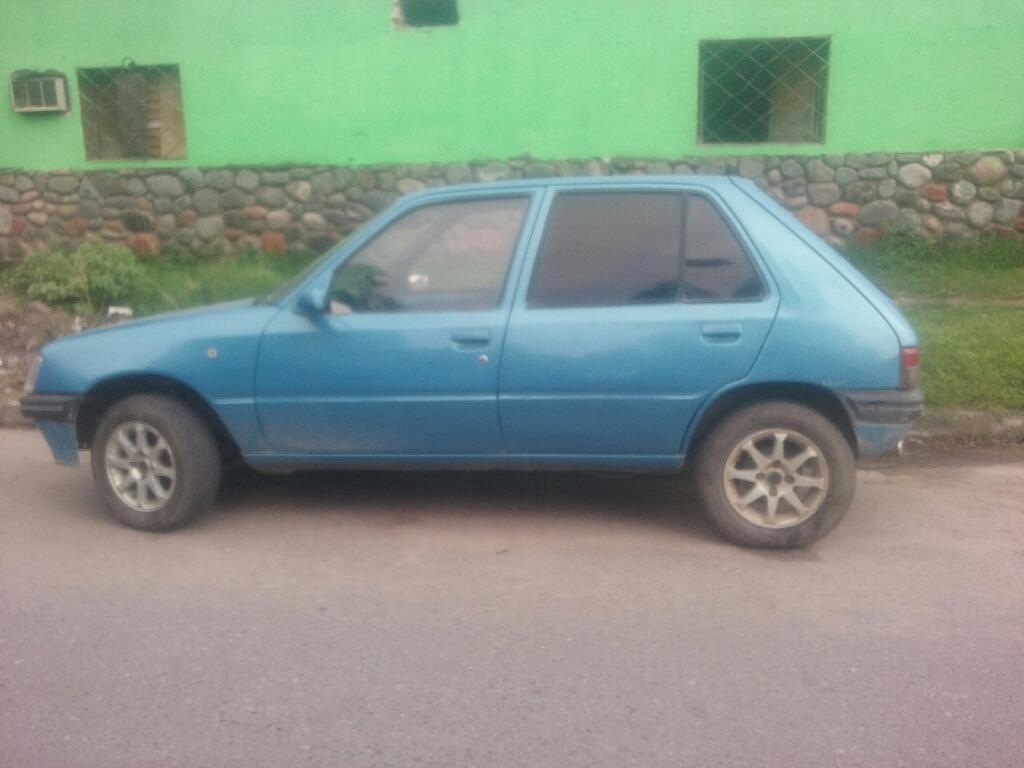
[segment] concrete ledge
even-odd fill
[[[1015,444],[1024,444],[1024,413],[1004,414],[976,411],[954,410],[956,411],[927,411],[916,424],[909,439],[920,444],[945,444],[965,446],[997,446]]]

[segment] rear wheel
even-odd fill
[[[703,446],[697,461],[698,490],[711,523],[729,540],[745,546],[768,548],[791,548],[804,546],[824,536],[843,518],[853,498],[856,471],[853,453],[847,440],[830,420],[806,407],[786,402],[768,402],[744,408],[718,424]]]
[[[134,528],[153,531],[169,530],[181,526],[210,506],[216,494],[220,477],[220,458],[216,443],[209,430],[193,412],[177,400],[155,395],[130,396],[114,404],[102,416],[93,442],[91,462],[95,482],[106,504],[121,523]]]

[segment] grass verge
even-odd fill
[[[955,408],[992,411],[1024,411],[1024,308],[980,305],[963,306],[922,303],[904,308],[920,337],[922,352],[922,384],[928,405],[935,408]]]
[[[1008,237],[989,237],[958,243],[937,243],[904,237],[893,236],[871,246],[854,246],[845,254],[848,259],[892,296],[922,299],[951,299],[1024,301],[1024,242]]]

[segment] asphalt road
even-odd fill
[[[87,470],[56,469],[36,433],[0,431],[0,767],[81,766],[615,766],[959,766],[1008,768],[1024,764],[1024,461],[965,465],[962,457],[862,471],[856,503],[842,526],[817,546],[791,554],[745,551],[717,541],[700,520],[685,485],[668,479],[494,474],[331,474],[276,478],[234,474],[211,515],[170,536],[138,533],[111,523],[98,504]]]

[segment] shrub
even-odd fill
[[[7,289],[25,300],[37,300],[81,314],[94,314],[111,304],[130,301],[145,291],[143,273],[131,251],[125,247],[106,243],[86,243],[70,253],[58,246],[27,255],[23,261],[4,273],[3,282]]]

